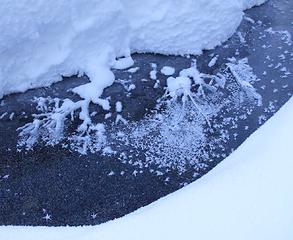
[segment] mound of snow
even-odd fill
[[[37,87],[51,84],[53,82],[61,80],[61,75],[70,75],[78,73],[87,73],[93,80],[103,76],[98,80],[102,88],[112,83],[110,77],[104,77],[104,73],[114,64],[109,61],[114,59],[118,56],[125,56],[129,55],[128,42],[129,27],[125,24],[120,24],[125,22],[125,17],[122,13],[122,6],[119,0],[110,1],[104,0],[96,1],[92,0],[85,3],[77,0],[69,1],[53,1],[41,0],[33,3],[29,0],[18,1],[2,0],[0,8],[0,14],[1,16],[0,27],[1,34],[0,39],[0,96],[13,92],[24,91],[29,88]]]
[[[98,98],[103,89],[113,83],[113,76],[107,71],[112,67],[120,69],[131,66],[130,51],[163,53],[168,54],[198,54],[203,49],[210,49],[224,41],[234,32],[242,19],[243,9],[262,2],[258,0],[196,0],[187,0],[183,3],[179,0],[151,0],[143,3],[133,0],[94,0],[84,1],[74,0],[70,1],[39,0],[35,2],[28,0],[2,0],[0,8],[1,19],[0,24],[0,98],[5,94],[24,91],[31,88],[49,85],[61,79],[61,75],[69,75],[86,73],[95,84],[75,90],[78,94],[83,95],[88,90],[99,93],[93,98]],[[126,57],[125,59],[115,62],[118,57]]]

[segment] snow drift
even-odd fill
[[[168,54],[198,54],[204,49],[210,49],[224,41],[235,31],[241,21],[244,9],[263,2],[265,0],[196,0],[187,0],[183,3],[179,0],[151,0],[143,3],[133,0],[92,0],[86,1],[74,0],[70,1],[66,0],[59,1],[45,0],[34,1],[30,0],[2,0],[0,8],[1,19],[0,24],[0,98],[6,94],[24,91],[28,89],[47,85],[60,80],[62,75],[82,74],[86,73],[95,84],[92,92],[97,91],[97,99],[104,88],[112,84],[114,76],[109,71],[110,67],[123,68],[131,66],[130,52],[152,52]],[[81,89],[76,93],[84,92],[88,89]],[[127,57],[119,61],[115,60],[120,57]]]

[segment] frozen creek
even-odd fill
[[[0,130],[5,139],[1,138],[1,195],[0,206],[1,224],[64,225],[97,224],[128,213],[195,180],[213,167],[240,144],[281,106],[293,94],[293,89],[291,77],[293,58],[292,46],[288,34],[292,33],[292,3],[285,1],[271,1],[265,5],[248,11],[239,29],[228,42],[214,50],[204,52],[202,56],[189,58],[158,55],[149,55],[138,54],[133,56],[135,64],[131,70],[115,70],[116,80],[113,86],[106,89],[103,96],[111,96],[112,115],[104,121],[106,112],[93,106],[90,107],[93,121],[102,122],[111,130],[106,132],[105,150],[101,152],[96,149],[84,156],[80,148],[65,138],[53,147],[41,141],[36,143],[33,151],[18,151],[16,146],[19,139],[16,129],[34,121],[33,114],[37,114],[36,104],[32,101],[34,97],[69,99],[76,101],[80,98],[65,91],[88,81],[86,77],[67,79],[50,87],[30,91],[26,93],[7,96],[2,103],[1,110]],[[213,89],[204,87],[206,99],[197,100],[198,85],[192,89],[197,104],[205,114],[198,114],[197,108],[190,99],[183,107],[181,102],[175,102],[163,97],[168,76],[159,73],[163,66],[175,67],[174,77],[178,76],[180,70],[189,68],[193,63],[193,59],[197,59],[197,69],[202,73],[219,77],[212,85]],[[80,123],[77,119],[67,123],[65,133],[71,136]],[[246,89],[239,81],[247,81],[248,75],[253,88]],[[52,215],[51,220],[43,218],[47,214]],[[211,128],[205,119],[204,115],[208,116]],[[156,110],[159,98],[161,106]],[[122,102],[122,107],[116,102]],[[211,80],[208,76],[205,81]],[[262,100],[260,105],[259,94]]]

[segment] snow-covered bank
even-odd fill
[[[151,52],[170,54],[198,54],[203,49],[210,49],[224,41],[236,30],[242,18],[243,10],[254,5],[264,2],[264,0],[208,0],[188,1],[170,0],[165,1],[157,0],[147,1],[143,5],[133,0],[114,0],[110,2],[105,0],[92,0],[84,2],[78,0],[70,1],[65,0],[57,1],[40,0],[36,3],[29,0],[18,1],[2,0],[0,8],[1,19],[0,24],[0,99],[3,95],[15,92],[21,92],[31,88],[49,85],[61,79],[61,75],[81,74],[85,73],[94,81],[95,98],[99,98],[100,93],[106,87],[112,84],[113,76],[109,71],[110,67],[122,68],[127,67],[133,62],[128,58],[115,63],[115,57],[129,57],[130,51]]]
[[[104,239],[196,239],[242,239],[263,240],[276,239],[289,240],[293,239],[293,211],[292,207],[293,197],[293,179],[292,174],[293,164],[292,157],[293,153],[292,146],[293,127],[291,123],[293,118],[293,97],[287,104],[271,119],[256,132],[237,150],[210,172],[198,181],[162,199],[123,218],[95,227],[52,228],[40,227],[0,227],[0,233],[1,239],[12,240],[52,239],[56,240],[67,239]]]

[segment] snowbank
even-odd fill
[[[114,59],[121,56],[129,57],[130,51],[163,53],[168,54],[198,54],[203,49],[210,49],[224,41],[235,31],[241,21],[244,8],[250,7],[254,4],[260,4],[264,0],[196,0],[186,0],[183,5],[181,0],[153,0],[142,3],[134,0],[92,0],[86,1],[74,0],[70,1],[38,0],[37,2],[29,0],[2,0],[0,8],[1,19],[0,24],[0,99],[3,95],[15,92],[21,92],[31,88],[49,85],[54,82],[61,80],[61,75],[81,74],[86,73],[95,83],[94,90],[99,93],[113,82],[113,75],[108,71],[110,67],[122,68],[129,67],[132,62],[127,58],[117,63]],[[87,89],[80,89],[84,92]]]
[[[116,56],[129,55],[128,44],[128,39],[129,26],[120,23],[125,22],[125,16],[121,13],[122,6],[119,0],[115,0],[111,1],[103,0],[96,1],[92,0],[84,2],[77,0],[69,1],[52,1],[42,0],[35,2],[28,0],[19,1],[3,0],[0,7],[0,13],[1,17],[0,26],[1,33],[0,40],[0,97],[4,94],[21,91],[40,86],[49,85],[53,82],[61,80],[61,75],[69,75],[86,72],[93,80],[98,77],[96,67],[109,69],[110,59],[114,60]],[[111,85],[111,79],[107,78],[105,79],[100,79],[102,85]],[[102,84],[105,80],[106,84]]]
[[[201,239],[262,240],[273,240],[277,239],[288,240],[293,239],[293,210],[292,206],[293,198],[293,178],[292,174],[293,164],[292,156],[293,154],[292,145],[293,127],[292,123],[293,115],[293,98],[271,119],[267,122],[230,156],[213,170],[196,182],[160,200],[125,217],[94,227],[51,228],[41,227],[0,227],[0,239],[11,240],[49,239],[53,240],[69,239],[73,240],[102,239],[148,239]]]
[[[131,50],[139,52],[153,52],[167,54],[174,54],[178,55],[189,54],[199,54],[204,49],[210,49],[224,41],[234,33],[242,18],[242,7],[239,0],[227,0],[223,1],[215,0],[185,0],[184,3],[179,0],[169,0],[165,1],[159,0],[146,1],[143,5],[138,1],[132,1],[124,0],[124,3],[131,28]]]

